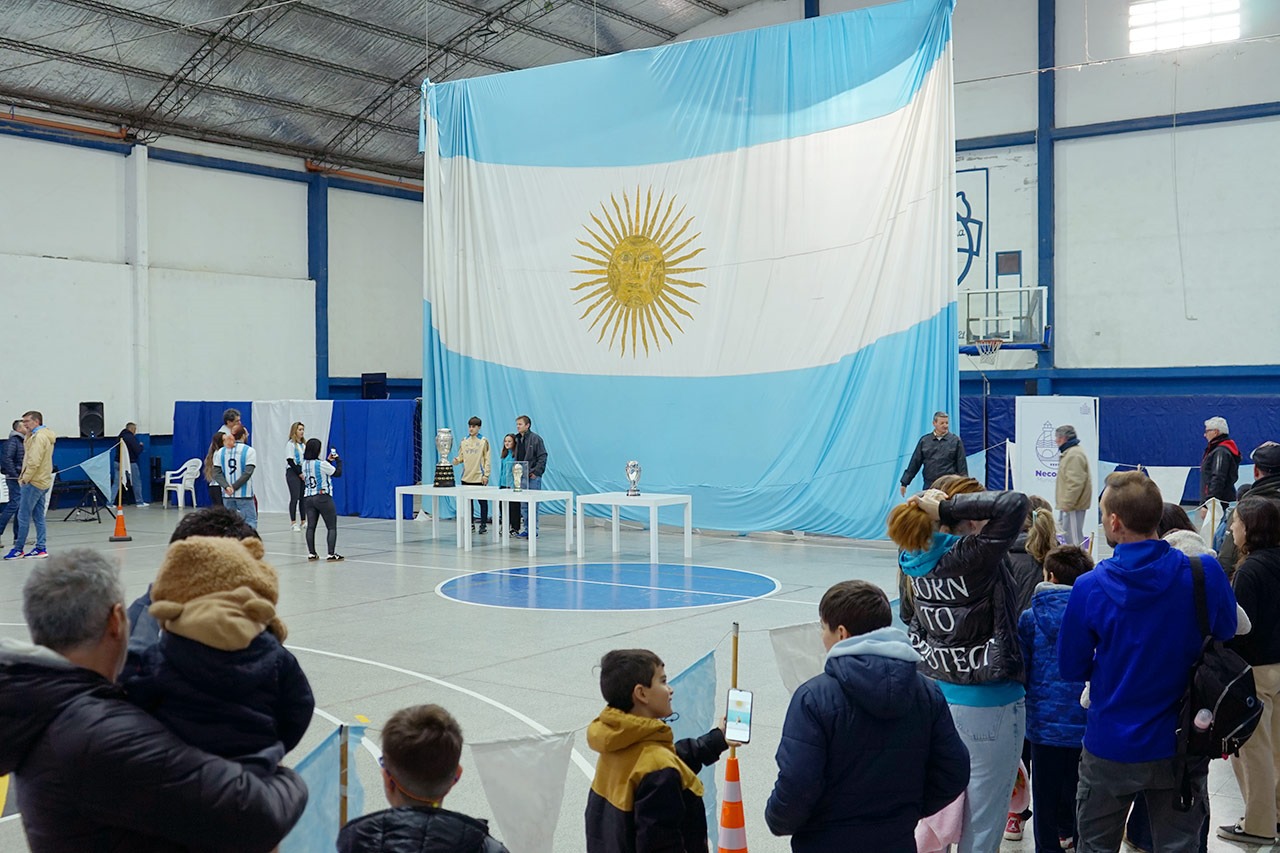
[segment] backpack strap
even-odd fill
[[[1177,760],[1175,774],[1174,809],[1180,812],[1188,812],[1194,803],[1189,767],[1188,744],[1195,711],[1191,706],[1191,694],[1195,668],[1194,666],[1181,704],[1177,746]],[[1202,638],[1201,657],[1211,637],[1207,605],[1203,562],[1199,556],[1190,556],[1196,614]]]
[[[1204,569],[1201,557],[1197,555],[1189,557],[1193,579],[1193,588],[1197,618],[1202,640],[1211,637],[1211,632],[1208,613]]]

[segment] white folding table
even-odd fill
[[[650,562],[658,563],[658,507],[684,505],[684,556],[686,560],[692,558],[692,495],[662,494],[643,494],[639,496],[629,496],[623,491],[578,496],[577,534],[578,540],[577,554],[580,560],[583,554],[585,507],[590,504],[611,506],[612,510],[612,549],[614,554],[620,553],[620,508],[624,506],[631,507],[645,507],[649,508],[650,530]]]
[[[432,485],[411,485],[395,487],[395,542],[403,543],[403,518],[402,514],[403,498],[409,495],[417,495],[431,498],[431,516],[432,538],[438,538],[439,498],[444,497],[463,498],[467,492],[477,489],[470,486],[436,487]],[[464,524],[464,514],[460,511],[455,515],[457,547],[470,549],[470,529],[469,520]],[[464,502],[460,500],[459,505]]]
[[[505,546],[510,539],[509,526],[506,516],[507,503],[525,503],[529,505],[528,520],[528,554],[531,558],[537,555],[537,509],[539,503],[560,500],[565,501],[565,551],[571,551],[573,543],[573,518],[574,496],[571,491],[541,490],[523,489],[519,491],[492,487],[469,487],[463,497],[472,500],[490,500],[499,504],[495,520],[499,527],[499,540]],[[470,528],[468,524],[466,536],[470,537]]]

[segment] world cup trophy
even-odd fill
[[[435,444],[440,457],[435,470],[434,487],[454,487],[456,484],[453,467],[450,461],[450,454],[453,444],[453,438],[451,430],[447,428],[439,428],[436,433]]]
[[[640,496],[641,494],[638,488],[642,468],[638,461],[633,460],[627,462],[625,468],[625,473],[630,486],[627,492],[627,496]]]
[[[524,466],[521,462],[517,462],[512,465],[513,492],[521,492],[523,489]]]

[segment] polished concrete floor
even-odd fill
[[[816,604],[828,585],[854,576],[876,582],[894,595],[895,556],[884,544],[770,535],[748,537],[695,534],[693,565],[750,572],[745,585],[718,597],[697,590],[676,607],[654,598],[666,610],[634,606],[636,594],[670,589],[671,580],[575,571],[576,559],[565,553],[562,522],[543,515],[537,560],[529,561],[523,539],[502,548],[492,534],[476,538],[472,552],[456,550],[452,523],[440,525],[441,540],[430,539],[431,524],[406,523],[405,543],[395,544],[393,521],[341,518],[338,550],[348,558],[342,564],[308,563],[302,535],[290,531],[286,517],[266,513],[259,524],[269,557],[281,576],[280,612],[289,627],[289,644],[310,678],[319,707],[311,731],[288,761],[296,761],[334,727],[330,720],[369,719],[374,740],[378,726],[398,707],[425,702],[441,703],[457,716],[468,740],[483,741],[543,731],[575,731],[577,752],[570,765],[556,838],[556,853],[582,851],[582,817],[594,755],[585,744],[584,727],[602,708],[595,668],[604,652],[618,647],[647,647],[659,652],[673,675],[715,648],[721,693],[729,684],[732,623],[741,625],[739,683],[755,692],[754,740],[739,751],[749,844],[754,853],[789,850],[787,841],[770,836],[761,816],[775,776],[774,753],[788,700],[775,664],[767,629],[816,620]],[[49,551],[75,546],[97,547],[119,559],[129,595],[141,594],[154,575],[179,511],[155,506],[127,513],[131,543],[109,544],[110,525],[61,520],[65,512],[50,513]],[[21,588],[29,567],[16,561],[0,567],[0,636],[26,637],[21,611]],[[1215,762],[1211,778],[1215,825],[1238,817],[1242,809],[1235,780],[1223,762]],[[465,773],[446,805],[481,818],[491,814],[477,774]],[[600,526],[587,528],[585,562],[612,563],[609,530]],[[648,564],[649,539],[645,531],[623,531],[620,562]],[[366,787],[368,810],[385,807],[372,757],[360,752],[356,767]],[[18,819],[0,821],[0,851],[26,850]],[[451,591],[499,588],[500,598],[465,602],[446,597],[439,588],[452,579]],[[680,566],[681,533],[663,528],[661,559]],[[572,566],[547,570],[553,594],[532,594],[528,566]],[[572,608],[616,594],[630,605],[606,609],[530,609],[529,604]],[[1029,826],[1025,842],[1005,842],[1004,851],[1032,851]],[[755,598],[772,585],[749,580],[757,574],[777,581],[776,592]],[[1211,851],[1240,849],[1214,838]]]

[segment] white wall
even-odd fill
[[[118,201],[124,192],[125,158],[116,153],[62,146],[9,136],[0,136],[0,175],[3,179],[3,202],[0,206],[0,253],[65,258],[113,263],[124,261],[126,216]]]
[[[27,410],[41,410],[47,425],[58,435],[78,435],[79,401],[102,401],[112,435],[133,417],[133,379],[125,347],[118,345],[113,330],[130,328],[130,270],[121,264],[0,254],[0,325],[5,329],[6,355],[0,391],[0,426],[7,437],[9,424]]]
[[[1148,367],[1174,365],[1272,364],[1280,361],[1280,301],[1276,297],[1275,247],[1280,244],[1280,173],[1273,165],[1280,146],[1280,118],[1079,140],[1060,144],[1057,151],[1058,367]]]
[[[422,370],[423,205],[419,202],[333,189],[329,195],[329,338],[330,376],[357,376],[365,372],[386,372],[390,377],[421,378]]]
[[[152,160],[150,167],[150,228],[151,262],[153,267],[295,279],[307,278],[307,184]]]
[[[1128,0],[1058,0],[1056,22],[1056,59],[1059,66],[1083,65],[1078,69],[1058,73],[1057,123],[1060,127],[1187,111],[1192,111],[1280,100],[1280,39],[1250,41],[1246,39],[1280,35],[1280,4],[1272,0],[1243,0],[1242,41],[1135,56],[1128,56]]]
[[[953,55],[955,78],[956,136],[962,139],[1033,130],[1037,122],[1037,84],[1038,26],[1036,0],[958,0],[953,19]]]
[[[155,432],[171,433],[175,400],[266,399],[309,399],[315,396],[315,367],[314,284],[309,280],[282,279],[152,268],[150,275],[150,363],[152,408],[148,418]]]

